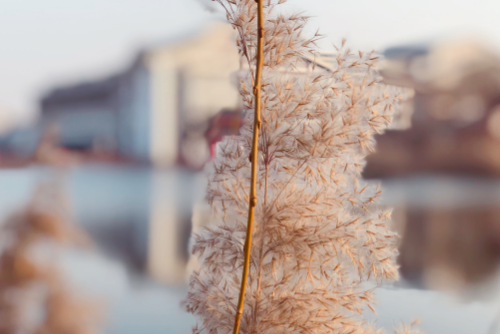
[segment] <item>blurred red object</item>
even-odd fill
[[[215,147],[218,142],[222,140],[226,136],[237,135],[239,134],[239,130],[244,123],[244,119],[242,114],[240,110],[229,110],[225,109],[212,118],[209,123],[209,126],[206,132],[206,137],[208,142],[210,146],[210,155],[212,159],[215,154]]]

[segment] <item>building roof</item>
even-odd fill
[[[92,102],[97,103],[101,102],[106,103],[116,91],[121,75],[113,75],[113,76],[100,80],[80,83],[72,86],[57,88],[49,92],[47,95],[43,96],[40,102],[42,113],[50,113],[53,108],[59,106],[67,104],[86,103]]]

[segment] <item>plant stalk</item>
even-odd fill
[[[258,149],[259,131],[262,125],[261,118],[261,81],[264,58],[263,49],[264,28],[263,7],[263,0],[256,0],[258,7],[258,30],[257,63],[254,84],[255,108],[254,117],[253,138],[252,151],[250,156],[251,162],[251,181],[248,216],[246,237],[244,249],[244,264],[237,310],[233,332],[233,334],[238,334],[244,307],[244,303],[251,252],[252,238],[254,218],[255,208],[257,204],[257,187],[256,187],[258,163]]]

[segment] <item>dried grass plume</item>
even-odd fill
[[[31,203],[21,212],[12,216],[5,222],[0,231],[1,242],[0,269],[0,334],[24,333],[45,334],[95,334],[101,320],[100,309],[97,304],[81,297],[68,284],[54,259],[60,252],[63,245],[69,246],[89,242],[83,233],[67,222],[68,217],[64,205],[65,199],[52,183],[40,185]]]
[[[366,154],[374,149],[373,135],[382,132],[390,122],[401,95],[395,89],[382,85],[376,68],[378,56],[372,52],[352,53],[342,42],[330,65],[320,62],[315,42],[321,37],[318,33],[306,38],[303,30],[309,18],[302,14],[283,14],[279,7],[287,0],[265,0],[264,67],[262,77],[262,127],[259,139],[259,150],[255,223],[249,275],[240,333],[309,333],[368,334],[381,332],[365,321],[363,313],[374,309],[374,289],[379,282],[399,279],[396,262],[398,236],[387,227],[392,211],[378,208],[376,202],[381,193],[379,188],[366,185],[360,178]],[[253,82],[257,42],[256,15],[257,5],[254,0],[217,0],[226,11],[228,20],[238,33],[239,54],[248,62],[248,70],[241,75],[239,89],[244,105],[246,122],[239,136],[225,138],[218,146],[209,179],[208,198],[213,214],[207,227],[194,238],[193,254],[200,259],[201,268],[191,276],[186,308],[200,319],[193,333],[232,333],[241,278],[250,181],[250,163],[254,110]]]

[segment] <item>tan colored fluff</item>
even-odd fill
[[[3,240],[0,258],[0,334],[24,333],[45,334],[93,334],[102,320],[97,304],[81,298],[66,284],[64,277],[51,258],[43,260],[36,257],[40,250],[39,246],[43,246],[44,255],[53,256],[59,254],[61,245],[72,245],[86,242],[86,237],[78,230],[65,221],[66,217],[61,210],[64,206],[64,200],[52,183],[40,187],[31,204],[23,211],[9,218],[0,231]]]
[[[342,45],[331,68],[315,64],[317,34],[307,39],[302,32],[308,18],[300,14],[282,14],[278,7],[286,1],[265,0],[265,57],[262,94],[263,98],[262,127],[259,145],[258,200],[248,287],[240,333],[336,333],[340,334],[371,333],[376,332],[363,318],[363,312],[373,308],[373,289],[379,281],[397,279],[397,235],[387,228],[391,212],[378,209],[375,204],[382,191],[366,185],[359,179],[366,154],[373,149],[373,134],[383,131],[389,123],[400,96],[395,91],[380,84],[376,68],[377,56],[372,53],[352,53]],[[239,33],[238,44],[240,53],[248,62],[250,71],[241,77],[240,92],[244,105],[246,121],[240,136],[227,138],[218,145],[208,188],[208,199],[214,214],[206,229],[196,236],[192,253],[200,259],[201,268],[191,276],[186,309],[200,319],[193,333],[228,333],[232,331],[241,275],[248,203],[253,110],[252,71],[255,67],[256,31],[256,4],[254,0],[217,0],[225,8],[228,20]]]

